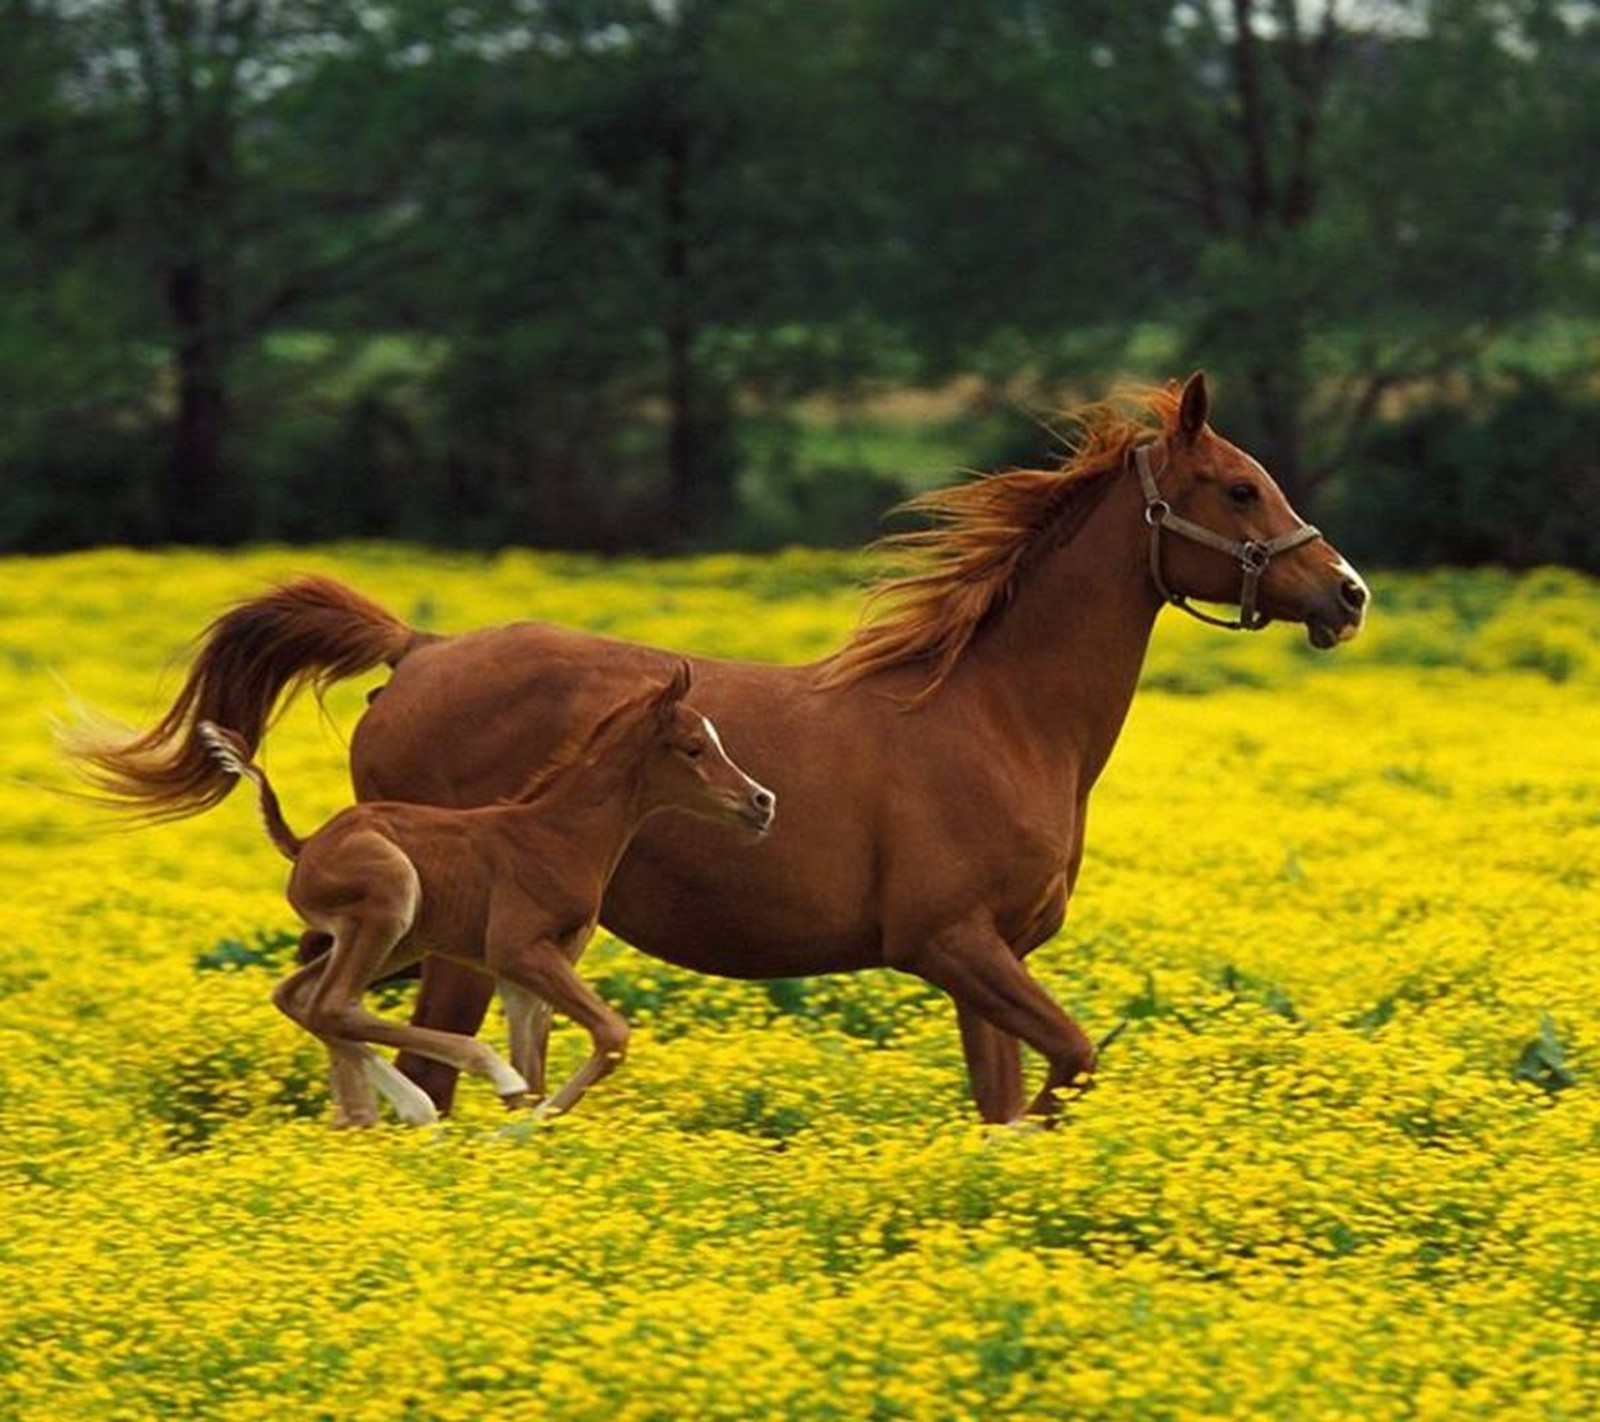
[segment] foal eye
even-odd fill
[[[704,746],[697,744],[692,744],[683,748],[683,753],[690,761],[696,761],[702,758],[704,754]]]
[[[1258,490],[1252,483],[1240,482],[1230,486],[1228,492],[1229,499],[1236,505],[1243,506],[1257,502],[1260,496]]]

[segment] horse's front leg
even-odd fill
[[[527,1081],[529,1102],[536,1103],[546,1096],[546,1067],[549,1036],[553,1009],[547,1000],[507,978],[500,978],[497,983],[507,1019],[511,1064]]]
[[[584,944],[565,944],[547,939],[530,944],[491,940],[488,964],[497,977],[512,983],[529,997],[552,1005],[589,1033],[592,1053],[554,1095],[540,1103],[535,1112],[536,1117],[569,1111],[590,1087],[616,1069],[624,1059],[629,1035],[628,1023],[579,976],[573,964]]]
[[[493,979],[458,962],[431,956],[424,960],[420,987],[411,1020],[413,1027],[469,1037],[479,1032],[495,989]],[[403,1074],[426,1092],[442,1115],[450,1112],[459,1075],[455,1065],[407,1048],[399,1053],[395,1063]]]
[[[923,936],[913,943],[889,944],[888,964],[915,973],[949,993],[961,1009],[999,1032],[1022,1040],[1046,1058],[1047,1078],[1026,1114],[1052,1119],[1060,1110],[1059,1092],[1064,1088],[1085,1086],[1094,1068],[1095,1050],[1089,1038],[1032,977],[991,923],[969,921]],[[998,1064],[1002,1073],[1008,1070],[1003,1048],[975,1033],[970,1040],[985,1054],[984,1065]],[[986,1083],[986,1093],[997,1104],[1002,1090],[1012,1091],[1011,1083],[1003,1074]]]

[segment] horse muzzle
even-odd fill
[[[1305,618],[1309,642],[1319,650],[1328,650],[1352,639],[1362,630],[1370,600],[1370,590],[1357,572],[1341,558],[1335,569],[1338,579],[1336,586],[1320,600],[1322,604]]]
[[[754,831],[758,837],[764,837],[770,830],[775,820],[776,798],[772,791],[756,785],[748,795],[741,798],[735,812],[739,820]]]

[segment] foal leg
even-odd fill
[[[484,1043],[458,1034],[389,1022],[365,1009],[361,995],[375,979],[417,960],[418,951],[404,941],[412,926],[422,894],[416,868],[400,848],[380,834],[368,832],[351,836],[341,844],[338,859],[323,868],[317,892],[340,906],[323,912],[336,936],[325,966],[307,991],[307,1026],[318,1035],[356,1043],[376,1043],[404,1048],[488,1078],[502,1096],[521,1099],[526,1082]],[[379,1066],[374,1079],[395,1088],[395,1078]]]
[[[342,933],[325,977],[317,984],[310,1010],[313,1031],[349,1041],[394,1046],[485,1078],[508,1103],[520,1102],[528,1089],[525,1080],[486,1044],[468,1036],[387,1021],[366,1009],[360,997],[373,972],[372,963],[383,963],[407,926],[380,919],[357,919],[348,939]],[[350,953],[341,953],[349,941]]]
[[[554,1009],[548,1000],[502,976],[498,984],[511,1029],[511,1057],[513,1066],[528,1080],[530,1097],[539,1101],[546,1093],[547,1053]],[[580,935],[561,944],[568,962],[575,966],[587,945],[588,935]]]
[[[423,962],[421,983],[411,1021],[418,1028],[449,1031],[453,1034],[470,1036],[479,1030],[496,986],[491,978],[460,963],[431,956]],[[396,1067],[427,1093],[442,1114],[449,1114],[457,1082],[457,1068],[447,1062],[405,1049],[396,1059]]]
[[[403,1077],[368,1045],[319,1035],[329,1060],[329,1078],[336,1128],[361,1128],[378,1124],[378,1104],[374,1090],[385,1098],[402,1121],[408,1124],[426,1124],[438,1118],[425,1092]],[[324,970],[325,960],[316,959],[280,983],[274,992],[274,1002],[285,1015],[308,1031],[310,991]]]
[[[372,1082],[365,1072],[360,1047],[318,1035],[328,1058],[328,1078],[333,1107],[333,1123],[336,1128],[368,1127],[378,1122],[378,1105]],[[278,984],[273,991],[274,1005],[301,1028],[309,1032],[308,1020],[309,992],[326,966],[322,960],[315,960],[302,967]]]
[[[591,1036],[591,1054],[555,1094],[539,1104],[534,1113],[536,1118],[569,1111],[589,1088],[609,1074],[624,1060],[629,1033],[628,1023],[580,978],[567,952],[557,944],[546,941],[528,948],[491,953],[490,963],[498,975],[530,995],[541,998],[572,1019]]]
[[[507,978],[500,978],[498,984],[508,1023],[511,1064],[527,1081],[530,1100],[538,1101],[546,1095],[546,1057],[553,1010],[548,1001]]]
[[[1046,1058],[1047,1079],[1026,1113],[1052,1119],[1059,1111],[1058,1093],[1065,1087],[1081,1087],[1093,1071],[1096,1053],[1088,1037],[1031,976],[1009,946],[990,925],[966,923],[944,931],[907,952],[891,955],[890,963],[913,972],[947,991],[958,1003],[990,1025],[1027,1043]]]

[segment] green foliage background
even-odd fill
[[[1220,380],[1219,426],[1264,459],[1310,517],[1345,520],[1340,544],[1367,560],[1599,564],[1600,174],[1600,13],[1562,0],[1121,0],[1067,5],[1037,0],[487,0],[339,5],[320,0],[4,0],[0,127],[0,548],[391,536],[473,548],[520,544],[608,549],[858,542],[897,495],[958,470],[1044,457],[1051,412],[1125,377],[1161,381],[1204,365]]]

